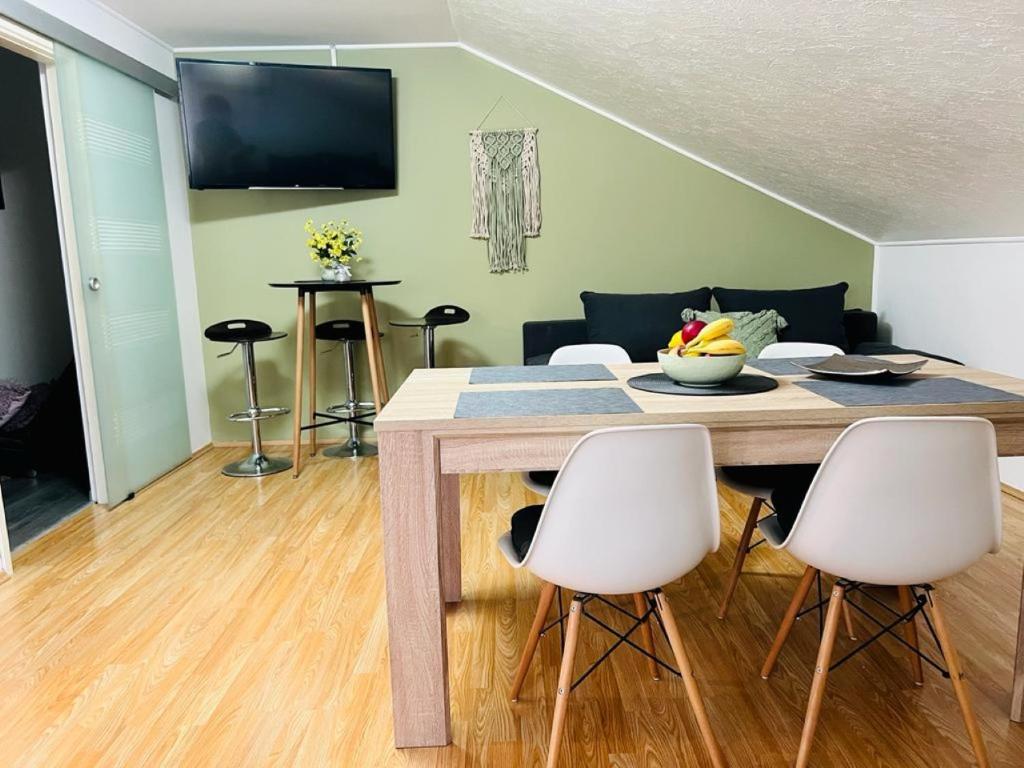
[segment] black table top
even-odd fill
[[[270,287],[281,288],[290,288],[305,292],[357,291],[365,291],[377,286],[387,286],[400,284],[402,280],[351,280],[342,282],[318,280],[299,280],[295,281],[269,283]]]

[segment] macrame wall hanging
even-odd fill
[[[470,144],[473,211],[471,237],[487,239],[490,269],[491,273],[521,272],[527,270],[525,237],[539,237],[541,224],[537,129],[526,129],[483,131],[478,129],[470,132]]]

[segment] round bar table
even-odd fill
[[[293,477],[299,477],[302,430],[310,430],[311,457],[317,452],[316,428],[335,422],[317,423],[316,400],[316,294],[323,292],[359,292],[364,325],[367,331],[366,347],[376,410],[378,414],[389,399],[387,382],[381,348],[378,321],[373,292],[374,286],[388,286],[400,284],[401,280],[352,280],[344,282],[316,280],[269,283],[270,287],[291,289],[297,291],[296,338],[296,357],[293,418]],[[305,338],[309,340],[309,424],[302,425],[302,400]],[[310,298],[307,312],[306,296]]]

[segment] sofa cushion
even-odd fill
[[[682,312],[681,318],[684,324],[696,319],[708,323],[723,317],[730,317],[734,323],[734,329],[729,335],[746,347],[748,358],[756,358],[765,347],[778,341],[778,335],[787,325],[787,321],[779,313],[772,309],[755,312],[731,312],[727,313],[687,309]]]
[[[843,282],[834,285],[815,288],[788,290],[752,290],[714,287],[714,296],[723,312],[755,311],[774,309],[787,320],[789,325],[780,333],[779,340],[785,342],[813,342],[831,344],[849,350],[844,324],[844,308],[847,283]]]
[[[583,302],[589,342],[615,344],[624,348],[634,362],[652,362],[657,360],[657,351],[665,347],[672,334],[679,329],[681,314],[684,309],[706,310],[710,309],[711,289],[704,287],[692,291],[676,293],[620,294],[598,293],[586,291],[580,295]]]

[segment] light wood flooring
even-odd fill
[[[220,449],[206,453],[113,511],[90,507],[16,554],[16,576],[0,586],[0,765],[16,768],[184,766],[542,766],[558,667],[557,631],[544,638],[518,704],[506,697],[539,592],[535,578],[507,567],[494,545],[514,508],[534,500],[513,475],[463,477],[464,603],[448,610],[454,744],[448,748],[396,751],[392,745],[375,460],[312,459],[297,482],[287,472],[258,482],[224,478],[217,469],[241,451]],[[819,633],[811,616],[798,624],[770,682],[757,674],[801,568],[787,557],[760,546],[749,559],[727,620],[716,620],[716,607],[748,501],[723,491],[723,548],[683,581],[666,589],[686,641],[715,729],[731,766],[784,767],[795,756]],[[924,689],[914,689],[906,656],[898,644],[876,645],[832,674],[811,764],[818,766],[948,768],[971,765],[969,744],[948,682],[927,667]],[[644,659],[622,648],[572,695],[561,766],[707,766],[698,733],[678,679],[649,680]],[[1011,724],[1007,715],[1024,537],[1024,510],[1007,506],[1005,550],[945,585],[945,607],[959,646],[994,767],[1024,766],[1024,725]],[[581,667],[596,658],[609,640],[587,623],[581,637]]]

